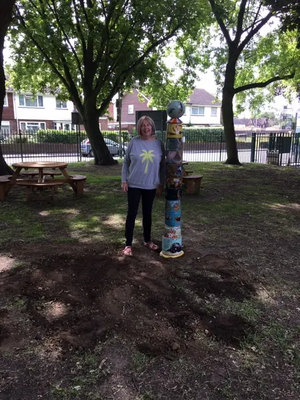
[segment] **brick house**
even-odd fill
[[[221,126],[221,103],[215,101],[215,97],[203,89],[195,89],[185,104],[186,106],[186,113],[180,118],[185,125],[204,126]],[[136,111],[144,111],[153,110],[148,105],[149,99],[136,89],[135,89],[130,93],[124,94],[122,99],[121,120],[121,125],[122,129],[127,129],[131,133],[136,124],[135,117]],[[142,97],[144,97],[144,102],[140,101],[138,94]],[[118,128],[118,123],[112,124],[110,126],[114,125],[117,130]],[[114,111],[114,116],[117,115],[116,105]]]
[[[7,91],[4,100],[2,117],[1,126],[1,133],[5,136],[9,135],[10,134],[15,131],[16,131],[17,127],[14,113],[13,92],[9,91]]]
[[[127,130],[131,133],[136,124],[135,117],[136,111],[152,110],[152,108],[148,107],[148,103],[150,99],[148,98],[136,89],[132,89],[134,90],[130,93],[124,94],[122,98],[121,121],[121,126],[122,130]],[[145,101],[140,101],[139,94],[143,99]],[[114,115],[118,115],[116,109]]]

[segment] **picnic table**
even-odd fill
[[[69,175],[67,171],[67,163],[62,162],[42,161],[37,161],[35,162],[22,162],[11,164],[15,169],[14,173],[11,177],[7,178],[8,180],[4,189],[4,200],[13,185],[23,186],[26,187],[27,200],[28,200],[31,192],[35,189],[39,189],[40,191],[45,188],[51,188],[52,198],[54,200],[55,189],[59,186],[66,184],[70,184],[73,190],[77,194],[83,194],[83,187],[87,177],[80,175]],[[63,177],[56,180],[56,175],[60,175]]]

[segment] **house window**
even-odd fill
[[[67,109],[67,102],[65,101],[63,101],[56,99],[56,108],[61,109]]]
[[[198,115],[203,116],[204,114],[204,107],[199,107],[193,106],[192,109],[192,115]]]
[[[21,122],[20,126],[22,131],[28,131],[31,133],[35,133],[39,130],[42,129],[46,129],[46,124],[43,122]]]
[[[5,94],[3,106],[6,107],[8,107],[8,101],[7,94]]]
[[[19,105],[23,107],[35,107],[35,108],[39,107],[43,107],[43,96],[31,97],[33,96],[23,95],[19,95]]]
[[[0,131],[0,142],[3,138],[4,140],[10,133],[10,122],[8,121],[3,121],[1,122]]]
[[[216,107],[212,107],[211,110],[211,116],[215,116],[213,117],[217,116],[217,108]]]
[[[57,122],[53,122],[53,129],[57,130],[61,130],[70,131],[70,125],[69,123]]]
[[[134,105],[128,105],[128,114],[134,114]]]

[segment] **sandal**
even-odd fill
[[[148,248],[153,251],[155,251],[159,250],[159,246],[158,246],[154,243],[151,241],[149,242],[144,242],[144,246]]]
[[[132,251],[132,247],[130,246],[126,246],[123,250],[123,255],[127,256],[131,256],[133,255]]]

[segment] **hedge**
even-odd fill
[[[224,134],[224,130],[221,128],[201,128],[197,129],[191,128],[183,128],[183,135],[185,138],[185,143],[209,143],[216,142],[220,143],[225,141]],[[39,130],[35,135],[34,141],[41,143],[54,143],[77,144],[78,132],[74,131],[50,130]],[[119,143],[119,131],[101,131],[104,137]],[[126,131],[121,131],[121,142],[128,142],[132,136]],[[164,142],[166,139],[166,131],[156,131],[156,136]],[[88,137],[87,136],[85,131],[80,131],[80,142]]]
[[[191,128],[183,128],[183,135],[185,139],[185,143],[202,143],[200,142],[207,143],[216,142],[220,143],[221,142],[225,142],[224,131],[222,128],[201,128],[197,129]],[[155,135],[165,143],[166,137],[166,132],[157,131]]]
[[[41,143],[57,143],[72,144],[76,144],[78,139],[78,132],[74,131],[54,130],[46,129],[48,130],[39,130],[35,135],[36,142]],[[116,142],[119,142],[119,131],[101,131],[101,132],[105,138],[108,138]],[[128,135],[128,131],[121,131],[122,141],[129,141]],[[81,141],[87,138],[86,131],[80,131],[80,141]]]

